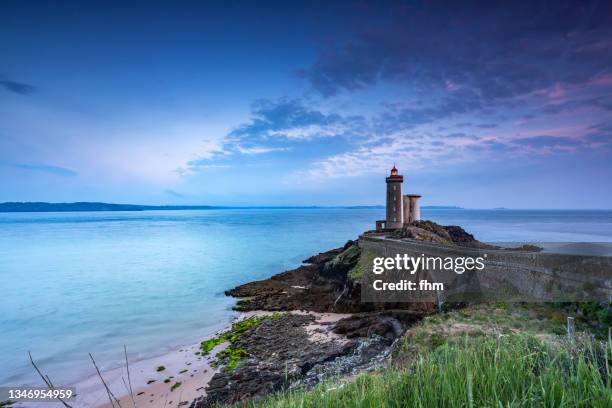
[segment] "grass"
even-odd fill
[[[609,372],[605,371],[605,358],[600,347],[595,343],[585,341],[582,348],[562,342],[552,345],[531,335],[521,334],[512,334],[495,338],[464,335],[459,343],[444,343],[428,353],[419,356],[405,369],[389,369],[377,374],[362,374],[353,381],[339,384],[323,384],[307,392],[293,391],[276,395],[261,402],[253,402],[246,405],[256,407],[527,407],[539,406],[546,407],[570,406],[575,407],[612,407],[612,386]]]
[[[486,407],[612,407],[612,339],[601,341],[588,334],[581,333],[571,342],[565,335],[564,318],[559,317],[559,311],[547,305],[528,305],[489,304],[473,306],[428,317],[407,332],[390,366],[376,373],[362,374],[352,379],[321,384],[310,390],[291,390],[273,395],[261,401],[249,402],[243,406],[268,408],[287,407]]]
[[[361,254],[358,263],[349,271],[348,276],[350,280],[357,281],[361,279],[365,274],[372,271],[373,264],[374,258],[380,256],[380,254],[372,250],[365,250],[361,252]]]

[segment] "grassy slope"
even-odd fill
[[[292,391],[279,394],[260,402],[247,404],[260,407],[442,407],[500,407],[563,406],[612,407],[612,383],[607,362],[611,357],[610,342],[597,341],[587,334],[580,334],[575,341],[567,341],[564,335],[563,317],[547,306],[502,306],[480,305],[429,317],[406,333],[391,365],[386,369],[376,373],[364,374],[352,379],[323,384],[310,391]]]

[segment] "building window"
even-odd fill
[[[394,184],[393,188],[394,192],[396,190],[396,186]]]

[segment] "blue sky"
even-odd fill
[[[612,208],[612,10],[608,1],[506,3],[470,2],[330,2],[58,2],[2,1],[0,11],[0,201],[96,201],[151,204],[276,205],[367,205],[384,203],[384,177],[394,163],[405,177],[405,192],[422,193],[424,205],[456,205],[474,208]]]

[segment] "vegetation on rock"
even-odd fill
[[[438,406],[449,407],[506,406],[519,407],[552,406],[603,407],[612,406],[612,374],[609,369],[612,358],[612,338],[602,342],[585,333],[579,333],[572,340],[566,337],[563,324],[555,319],[555,309],[545,305],[477,305],[429,317],[408,330],[389,367],[372,374],[363,374],[354,379],[318,385],[310,390],[291,390],[276,394],[262,401],[252,401],[246,406],[261,407],[389,407],[410,406],[421,407]]]
[[[361,255],[356,265],[349,271],[348,276],[350,280],[356,281],[360,279],[369,271],[371,271],[375,256],[381,256],[374,251],[371,250],[361,251]]]
[[[266,320],[279,318],[282,315],[279,313],[275,313],[270,315],[256,316],[237,321],[233,323],[231,329],[218,335],[218,336],[202,341],[200,345],[201,351],[201,355],[207,355],[217,346],[225,342],[229,342],[231,344],[235,343],[244,332],[259,325]],[[217,360],[214,364],[224,364],[226,370],[231,370],[237,367],[242,359],[249,355],[244,348],[232,348],[230,344],[226,349],[216,354]]]

